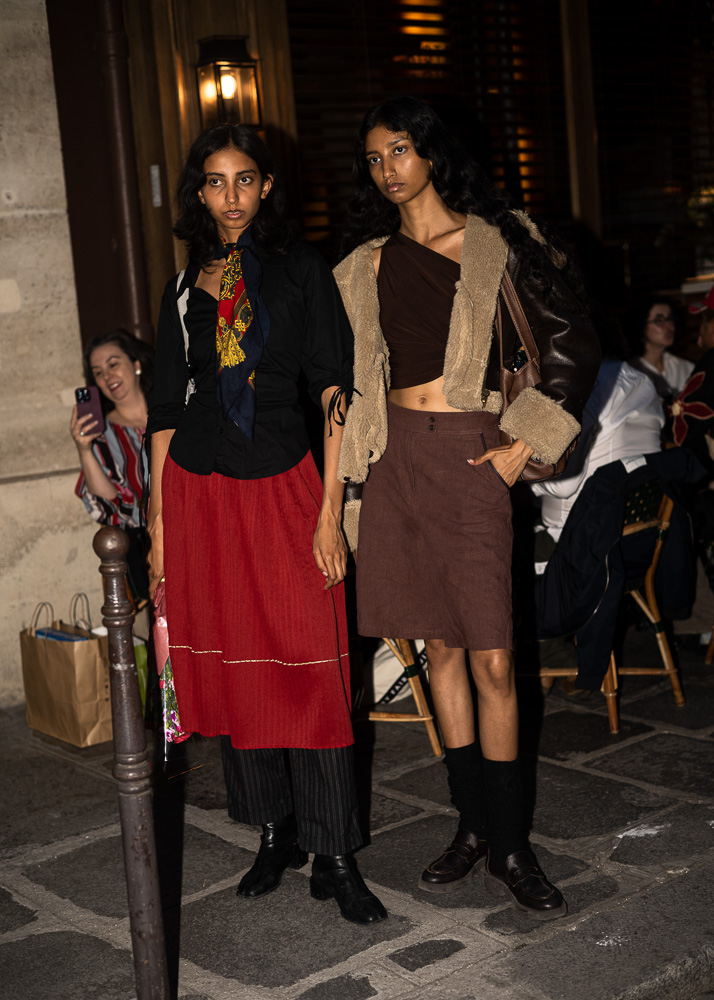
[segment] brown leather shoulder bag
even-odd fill
[[[529,324],[508,271],[505,270],[497,303],[495,325],[499,341],[500,361],[500,387],[503,401],[501,415],[505,413],[508,407],[525,388],[538,386],[542,380],[540,372],[540,356]],[[562,474],[568,459],[577,445],[577,437],[554,465],[532,458],[528,460],[520,479],[530,483],[554,478]],[[502,298],[509,313],[521,345],[513,357],[504,365],[502,321]],[[513,443],[510,436],[501,431],[502,444]]]

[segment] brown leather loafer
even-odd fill
[[[512,853],[503,861],[496,861],[489,856],[486,862],[485,883],[487,889],[493,896],[507,896],[515,907],[536,919],[548,920],[567,915],[567,905],[560,892],[548,880],[538,864],[534,854],[531,850],[522,850]]]
[[[445,893],[457,889],[464,883],[484,864],[487,852],[487,842],[470,831],[460,828],[449,848],[425,869],[418,884],[422,890],[434,893]]]

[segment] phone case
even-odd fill
[[[75,389],[75,395],[77,407],[77,416],[81,417],[87,414],[91,414],[97,422],[97,426],[92,429],[91,434],[104,433],[105,425],[99,389],[95,386],[85,386]]]

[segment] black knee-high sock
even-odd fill
[[[460,827],[468,830],[484,839],[486,835],[486,814],[481,751],[478,741],[466,746],[455,748],[445,748],[445,760],[452,803],[460,814]]]
[[[520,761],[495,761],[483,758],[482,765],[487,811],[487,836],[489,848],[492,857],[497,860],[503,860],[513,852],[528,848],[528,834],[525,805],[520,766]]]

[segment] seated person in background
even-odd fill
[[[633,465],[644,464],[643,455],[660,451],[665,416],[662,402],[652,381],[623,360],[628,346],[617,333],[599,330],[603,355],[596,384],[583,413],[582,430],[578,443],[561,477],[553,480],[531,484],[531,490],[541,503],[541,525],[537,526],[534,542],[535,574],[541,581],[568,517],[587,481],[597,469],[617,460],[632,461]],[[577,660],[572,638],[556,637],[541,637],[539,656],[541,662],[551,667],[575,667]],[[568,694],[576,694],[577,686],[572,678],[562,677],[558,685]],[[580,658],[589,659],[588,635],[583,635]],[[553,682],[551,678],[543,682],[544,690],[548,690]]]
[[[662,452],[660,436],[666,417],[652,381],[606,350],[597,382],[584,411],[581,437],[561,478],[531,485],[532,491],[541,498],[543,530],[537,531],[534,542],[536,580],[535,617],[540,663],[553,667],[578,667],[576,680],[563,678],[559,685],[570,694],[600,689],[613,647],[618,611],[627,582],[641,577],[651,557],[652,532],[621,538],[627,492],[655,477],[675,503],[655,583],[660,611],[665,618],[687,619],[691,613],[695,572],[691,543],[691,523],[684,503],[687,485],[698,482],[703,470],[692,453],[678,447]]]
[[[653,382],[660,397],[668,403],[674,395],[681,392],[694,366],[692,361],[673,355],[668,349],[675,340],[676,327],[671,305],[660,297],[650,297],[641,301],[631,312],[629,333],[634,340],[638,340],[642,347],[641,355],[629,361],[633,366],[648,375]]]
[[[714,478],[714,286],[704,300],[689,307],[690,313],[700,316],[700,328],[697,344],[705,352],[692,371],[686,383],[671,404],[673,443],[692,448],[710,473],[710,480]]]
[[[704,352],[680,394],[675,397],[670,407],[672,422],[672,437],[675,444],[692,450],[707,471],[699,485],[690,507],[697,549],[711,589],[714,591],[714,286],[703,301],[689,306],[690,313],[700,316],[700,328],[697,344]]]
[[[142,477],[141,453],[147,417],[147,396],[153,385],[153,347],[121,329],[96,336],[84,349],[83,362],[85,379],[88,386],[96,385],[101,390],[106,429],[101,434],[91,413],[78,418],[76,404],[72,412],[70,431],[78,451],[81,469],[75,490],[91,517],[100,524],[121,527],[128,533],[130,544],[127,560],[130,587],[135,602],[140,605],[148,599],[148,575],[145,567],[144,548],[145,532],[141,525]]]
[[[591,691],[600,689],[614,644],[621,601],[630,584],[642,580],[651,560],[657,536],[657,527],[624,536],[622,532],[628,497],[641,489],[640,503],[649,492],[653,505],[659,505],[659,489],[674,501],[654,582],[661,619],[687,619],[691,615],[695,586],[695,567],[692,545],[692,527],[686,504],[688,488],[699,481],[704,470],[692,452],[685,448],[673,448],[640,456],[618,459],[601,466],[586,480],[541,576],[536,577],[535,598],[536,638],[548,641],[575,635],[578,647],[569,651],[577,657],[576,689]],[[544,644],[539,651],[541,662],[553,666],[564,665],[553,661],[553,650]],[[535,539],[544,538],[553,543],[547,532],[541,531]]]
[[[561,478],[530,485],[533,493],[541,498],[541,516],[543,525],[553,540],[557,542],[569,513],[588,478],[601,466],[619,459],[628,459],[659,451],[661,447],[660,438],[665,419],[660,399],[651,380],[623,360],[607,355],[600,365],[597,382],[584,411],[580,438]]]

